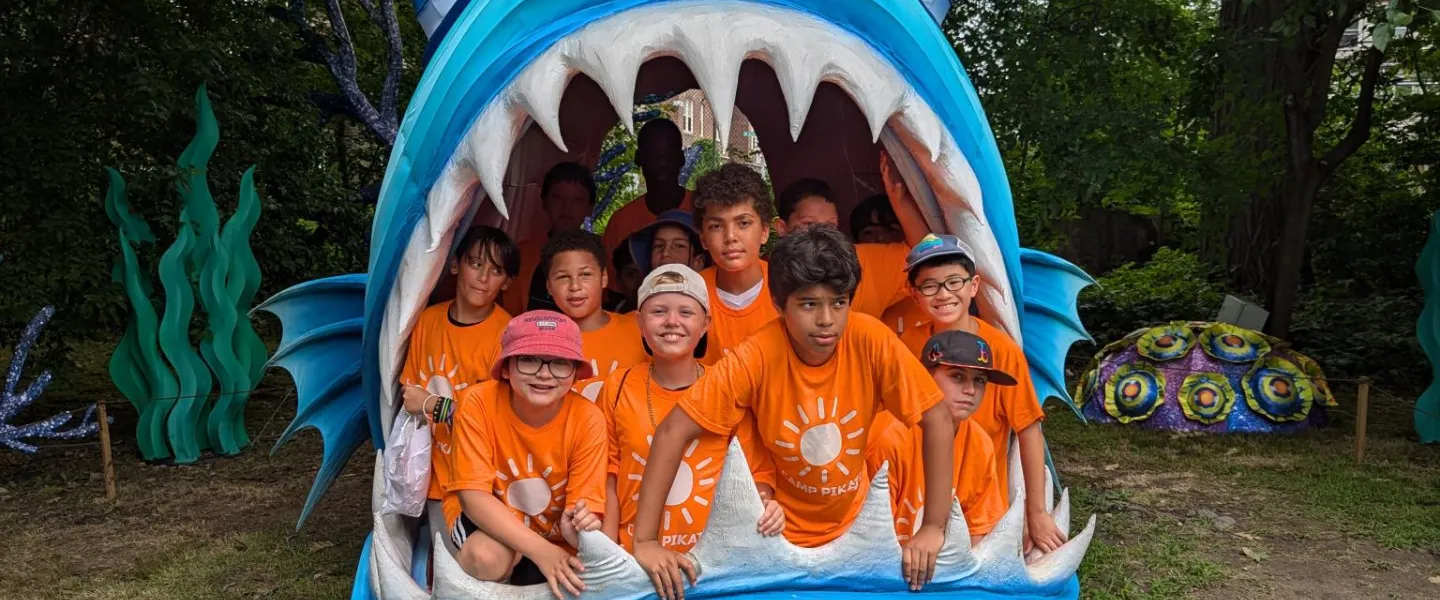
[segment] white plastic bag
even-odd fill
[[[427,497],[431,471],[431,454],[432,440],[430,430],[421,418],[402,410],[402,417],[395,419],[384,454],[386,485],[384,503],[381,510],[383,514],[396,514],[417,517],[422,513]]]

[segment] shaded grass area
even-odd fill
[[[1299,592],[1291,582],[1277,584],[1269,569],[1299,570],[1314,581],[1314,593],[1327,591],[1327,578],[1344,578],[1359,570],[1379,572],[1378,585],[1396,579],[1396,589],[1365,591],[1367,597],[1440,597],[1440,586],[1425,579],[1440,572],[1440,447],[1424,447],[1409,439],[1409,405],[1392,397],[1372,406],[1365,464],[1354,464],[1353,401],[1344,397],[1330,429],[1294,436],[1204,436],[1145,431],[1135,428],[1081,424],[1066,411],[1052,411],[1045,428],[1064,484],[1070,486],[1077,522],[1090,513],[1100,514],[1099,530],[1081,570],[1083,598],[1138,599],[1199,596],[1290,597]],[[1211,521],[1217,514],[1233,520],[1222,528]],[[1334,557],[1352,558],[1355,564],[1337,564]],[[1398,569],[1408,571],[1389,578],[1385,572]]]
[[[139,599],[195,600],[218,598],[347,598],[354,575],[345,565],[353,565],[360,551],[357,544],[338,544],[327,541],[308,541],[279,529],[225,535],[165,552],[139,561],[132,570],[119,577],[100,576],[69,579],[59,585],[54,596],[82,600]]]

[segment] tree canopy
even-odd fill
[[[1070,257],[1109,285],[1087,293],[1081,315],[1102,342],[1158,319],[1213,318],[1223,294],[1235,294],[1276,310],[1273,326],[1335,372],[1424,378],[1424,362],[1412,335],[1421,297],[1413,266],[1440,198],[1433,166],[1440,154],[1440,99],[1433,79],[1440,70],[1435,3],[1397,0],[1384,4],[1354,0],[957,0],[943,26],[981,95],[1010,177],[1023,243]],[[147,219],[160,240],[172,239],[180,206],[173,186],[176,159],[193,131],[193,90],[206,83],[222,130],[209,181],[223,211],[232,210],[239,176],[254,163],[264,213],[253,246],[265,273],[261,297],[298,281],[364,269],[372,207],[364,195],[384,175],[390,108],[400,115],[419,75],[424,42],[409,2],[334,0],[322,2],[230,0],[13,0],[0,7],[0,107],[8,133],[0,139],[0,192],[7,198],[0,219],[0,328],[13,334],[44,303],[58,306],[48,339],[115,338],[123,328],[124,299],[109,277],[118,242],[103,210],[106,165],[120,169],[129,183],[132,208]],[[385,15],[398,15],[399,54]]]

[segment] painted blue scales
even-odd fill
[[[1092,281],[1076,267],[1048,254],[1020,248],[1010,193],[999,152],[974,90],[932,15],[944,15],[948,3],[913,0],[659,0],[432,0],[417,7],[431,40],[426,70],[409,106],[388,167],[372,230],[369,272],[305,283],[284,291],[259,307],[280,316],[285,334],[272,362],[294,374],[300,410],[281,442],[302,428],[317,427],[326,441],[322,468],[301,517],[302,523],[356,449],[368,438],[379,448],[398,409],[395,383],[411,327],[439,278],[456,232],[469,226],[483,208],[524,219],[527,182],[538,181],[537,160],[511,160],[533,148],[593,164],[603,132],[617,120],[630,128],[635,98],[666,89],[701,88],[713,110],[722,152],[737,105],[752,120],[774,178],[817,167],[807,159],[843,147],[851,160],[875,158],[882,147],[892,156],[930,230],[956,234],[972,246],[983,286],[977,300],[985,317],[1023,344],[1040,397],[1057,398],[1074,408],[1063,383],[1063,356],[1074,341],[1087,338],[1076,313],[1076,294]],[[843,537],[821,548],[800,549],[779,538],[755,538],[752,523],[760,508],[741,455],[731,449],[706,532],[693,554],[703,573],[690,597],[835,597],[860,591],[882,596],[905,594],[883,474],[875,476],[859,519]],[[986,539],[972,549],[958,508],[935,582],[921,594],[930,597],[1073,598],[1079,594],[1075,571],[1094,532],[1094,519],[1062,549],[1028,563],[1020,559],[1024,504],[1012,489],[1012,509]],[[544,586],[520,587],[474,581],[414,521],[377,513],[357,577],[356,598],[543,598]],[[653,595],[649,580],[620,548],[596,532],[581,540],[588,598],[638,598]],[[806,127],[837,97],[847,101],[837,113],[854,119]],[[1049,501],[1061,530],[1071,532],[1068,493]],[[375,478],[376,509],[383,494],[383,477]]]

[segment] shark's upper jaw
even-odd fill
[[[487,196],[503,216],[517,207],[508,202],[504,184],[513,149],[528,136],[544,135],[558,148],[584,153],[587,136],[570,134],[567,94],[588,87],[596,101],[607,102],[629,127],[639,81],[677,75],[679,80],[649,83],[661,87],[683,87],[691,76],[715,110],[719,141],[724,144],[736,101],[784,103],[790,141],[761,137],[763,149],[770,154],[799,137],[806,127],[831,127],[835,124],[806,121],[817,93],[832,85],[847,94],[860,114],[868,137],[879,141],[894,158],[930,230],[954,233],[971,245],[983,286],[977,301],[1018,342],[1022,336],[1008,253],[1016,250],[1007,235],[996,236],[989,223],[980,179],[960,147],[971,147],[976,131],[952,131],[888,59],[854,34],[809,13],[781,7],[782,2],[682,1],[643,5],[591,22],[557,41],[526,64],[478,114],[468,118],[468,131],[452,150],[438,179],[428,188],[422,213],[393,265],[393,284],[383,296],[366,300],[383,302],[378,338],[381,429],[388,432],[397,407],[394,392],[410,332],[442,272],[458,228],[468,223]],[[377,535],[375,553],[408,562],[410,541],[394,523],[380,524],[396,547],[385,547]],[[778,97],[758,99],[747,82],[760,68],[777,83]],[[386,185],[415,185],[416,175],[397,176],[394,165]],[[377,216],[376,246],[384,243],[381,216]],[[384,480],[376,476],[377,498]],[[681,63],[689,70],[667,68]]]

